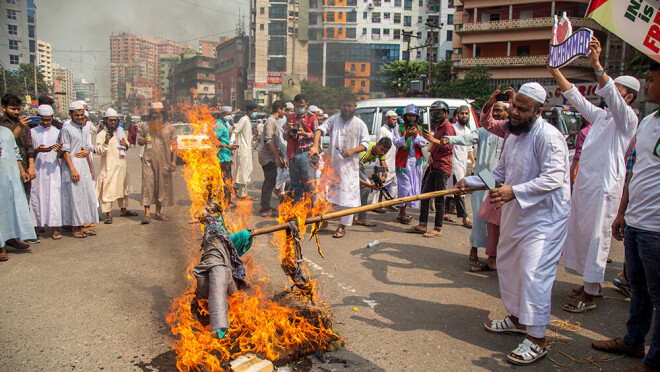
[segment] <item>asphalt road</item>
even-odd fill
[[[76,239],[69,234],[55,242],[48,235],[26,252],[9,251],[10,260],[0,265],[0,371],[128,371],[175,370],[171,336],[165,318],[171,300],[181,294],[185,285],[185,269],[190,261],[198,258],[198,230],[189,223],[188,209],[190,205],[180,167],[175,178],[176,206],[164,209],[171,221],[139,225],[143,213],[133,218],[115,218],[112,225],[98,224],[96,237]],[[517,346],[523,337],[487,333],[482,325],[486,320],[500,318],[506,314],[500,300],[496,274],[473,274],[466,272],[469,230],[457,224],[445,224],[442,237],[430,239],[404,233],[404,227],[395,222],[396,211],[382,215],[370,214],[379,224],[375,227],[350,227],[342,240],[330,237],[335,224],[320,234],[325,260],[319,256],[313,243],[305,240],[304,251],[312,277],[320,283],[321,299],[331,305],[335,313],[335,331],[347,340],[346,347],[330,355],[348,361],[347,368],[342,364],[322,364],[312,356],[312,371],[391,371],[506,370],[515,368],[504,361],[505,355]],[[552,319],[580,322],[579,332],[563,331],[548,357],[530,368],[536,371],[573,370],[598,370],[598,366],[585,362],[584,358],[599,359],[604,355],[590,348],[591,340],[624,335],[629,304],[610,283],[604,286],[605,298],[597,299],[598,309],[584,314],[570,314],[560,309],[570,289],[580,283],[579,277],[560,268],[553,292]],[[271,287],[279,290],[288,283],[280,268],[277,249],[269,243],[270,237],[258,237],[251,251],[257,261],[262,262],[271,280]],[[140,164],[136,149],[128,153],[132,192],[129,209],[139,210]],[[623,254],[622,244],[614,242],[610,256],[614,261],[606,271],[610,281],[622,267]],[[637,359],[619,358],[597,364],[605,370],[625,370],[639,363]],[[250,195],[258,199],[263,175],[256,158]],[[262,227],[276,222],[255,216],[252,225]],[[310,366],[292,365],[280,370],[308,370]],[[364,246],[376,238],[382,243],[370,249]],[[572,355],[578,362],[567,368],[571,361],[565,354]],[[557,333],[547,331],[553,341]]]

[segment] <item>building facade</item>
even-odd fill
[[[36,8],[34,0],[3,0],[2,3],[0,17],[0,27],[3,31],[0,35],[3,35],[0,44],[0,66],[9,71],[18,71],[20,64],[27,63],[37,63],[37,27]]]
[[[216,101],[221,105],[227,105],[237,109],[240,102],[246,99],[245,92],[247,88],[247,69],[249,57],[249,38],[246,36],[238,36],[220,44],[217,48],[217,55],[215,71],[215,83]]]
[[[456,35],[453,39],[453,66],[459,77],[463,77],[468,70],[478,65],[483,65],[489,68],[493,86],[518,86],[533,79],[544,85],[556,84],[545,67],[548,53],[554,14],[560,16],[566,11],[575,31],[581,27],[587,27],[593,30],[595,35],[603,44],[603,59],[608,61],[610,50],[607,46],[612,39],[607,31],[594,21],[582,19],[590,0],[567,1],[514,0],[456,0],[455,19]],[[582,82],[595,81],[593,70],[586,58],[579,58],[561,70],[572,82]]]
[[[53,65],[53,91],[52,89],[53,96],[57,103],[58,114],[67,115],[69,106],[76,98],[74,87],[73,73],[69,68],[62,67],[55,63]]]
[[[37,41],[38,59],[38,66],[48,86],[52,85],[53,78],[52,65],[52,48],[50,43],[43,41],[39,40]]]
[[[76,99],[83,100],[88,104],[89,109],[96,110],[97,100],[98,96],[95,88],[95,84],[90,82],[86,81],[86,79],[79,79],[74,82],[73,87],[76,93]]]
[[[215,89],[215,58],[198,55],[194,56],[183,56],[181,63],[173,67],[170,82],[170,104],[185,104],[202,103],[210,105],[214,105],[216,96]]]
[[[199,53],[204,56],[209,57],[215,58],[217,56],[216,53],[216,47],[222,43],[219,41],[204,40],[200,40],[199,43]]]

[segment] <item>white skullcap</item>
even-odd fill
[[[324,114],[324,119],[330,118],[329,117],[329,115],[328,114]]]
[[[398,116],[395,111],[391,110],[390,110],[386,112],[385,117]]]
[[[85,106],[87,105],[86,101],[82,100],[79,100],[75,102],[79,102],[81,105]]]
[[[318,115],[322,115],[323,114],[323,110],[322,110],[319,108],[317,112]]]
[[[522,94],[540,103],[544,103],[548,94],[541,84],[534,82],[529,82],[531,83],[526,83],[522,85],[518,91],[518,93]]]
[[[150,108],[153,109],[163,109],[164,107],[162,103],[163,102],[153,102],[150,104]]]
[[[640,82],[635,78],[631,76],[629,76],[623,75],[625,76],[620,76],[615,79],[614,78],[614,82],[621,85],[631,89],[637,92],[639,92],[640,88]]]
[[[71,103],[69,107],[69,111],[80,110],[84,110],[84,107],[82,103],[79,102],[81,101],[75,101]]]
[[[495,102],[501,104],[507,108],[507,109],[509,108],[509,104],[508,102],[498,101],[499,102]]]
[[[293,110],[294,108],[294,104],[293,106],[292,102],[286,102],[285,106],[287,110]]]
[[[37,110],[37,114],[40,116],[52,116],[54,115],[54,111],[50,105],[47,105],[43,104],[45,105],[40,105]]]
[[[112,108],[108,108],[105,112],[103,116],[104,118],[113,117],[118,117],[118,114],[116,110]]]
[[[89,118],[89,113],[86,109],[84,112],[84,116]]]
[[[232,110],[233,109],[229,106],[224,106],[222,107],[221,108],[221,112],[231,112]]]
[[[319,111],[319,108],[317,106],[313,105],[312,105],[310,106],[309,107],[309,111],[310,113],[314,113]]]

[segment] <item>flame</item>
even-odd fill
[[[261,274],[265,271],[257,267],[250,256],[243,256],[250,289],[237,292],[229,298],[229,319],[231,327],[222,340],[212,339],[209,327],[202,326],[192,313],[190,305],[194,297],[195,281],[192,271],[199,256],[198,244],[190,242],[192,264],[186,269],[187,287],[184,293],[173,301],[166,319],[174,335],[179,337],[175,342],[177,358],[177,368],[182,371],[223,371],[221,363],[247,352],[254,352],[274,361],[286,353],[297,350],[324,350],[329,342],[339,339],[320,319],[306,319],[295,309],[282,306],[267,297],[265,290],[269,282],[268,277]],[[225,186],[233,193],[231,185],[225,185],[214,145],[212,149],[197,149],[180,152],[185,163],[184,174],[191,201],[190,216],[196,218],[204,208],[208,199],[213,198],[221,205],[227,230],[233,232],[246,228],[251,221],[252,211],[251,203],[238,202],[236,207],[228,208],[224,196]],[[307,195],[305,200],[295,205],[288,198],[280,207],[279,223],[295,217],[299,220],[301,236],[307,228],[304,224],[306,216],[326,212],[331,206],[319,197],[312,207],[311,195]],[[186,114],[193,127],[194,133],[207,135],[212,144],[217,145],[217,137],[215,133],[215,120],[212,116],[213,109],[206,106],[187,106],[180,109]],[[272,241],[280,247],[280,260],[291,260],[295,255],[285,233],[281,231]],[[328,182],[315,182],[317,192],[324,192]],[[311,294],[307,294],[311,299],[315,298],[315,284],[311,281]],[[200,300],[199,305],[206,310],[206,300]]]

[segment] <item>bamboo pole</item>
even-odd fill
[[[304,223],[308,225],[326,220],[339,218],[345,216],[358,213],[415,201],[429,199],[458,193],[462,191],[458,189],[450,189],[448,190],[443,190],[417,195],[389,200],[364,206],[347,209],[329,213],[324,215],[320,215],[309,218]],[[280,224],[253,230],[251,235],[254,236],[271,233],[288,228],[288,224]],[[478,191],[486,189],[486,185],[485,186],[467,188],[463,191],[468,192]],[[436,211],[436,213],[443,213],[440,211]]]

